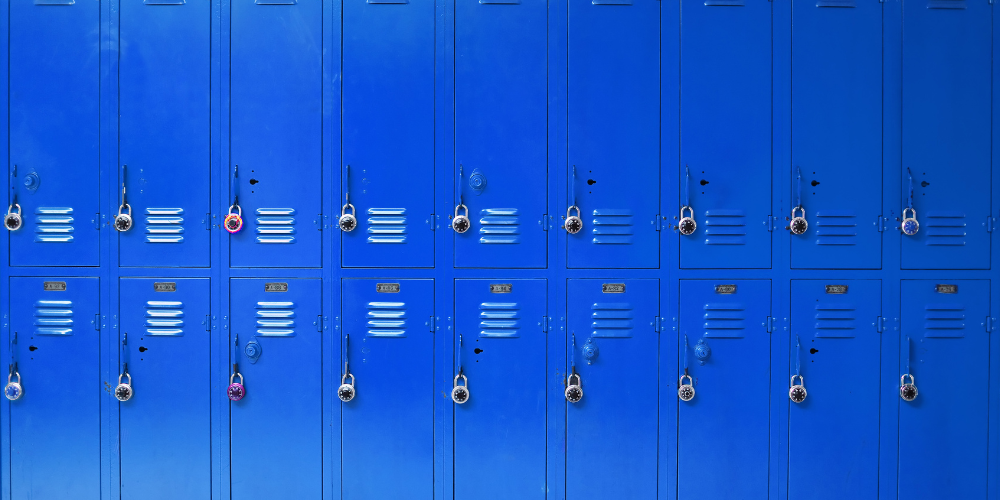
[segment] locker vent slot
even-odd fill
[[[74,224],[73,209],[68,207],[40,207],[35,210],[36,218],[35,237],[34,242],[69,243],[73,241]]]
[[[487,244],[518,244],[520,231],[518,209],[512,208],[498,208],[496,209],[484,209],[480,211],[480,243]]]
[[[856,305],[848,303],[819,303],[815,305],[816,314],[815,317],[815,337],[822,338],[854,338],[856,327],[855,318]]]
[[[960,304],[926,304],[925,311],[924,337],[929,338],[964,338],[965,320],[964,306]]]
[[[156,336],[183,336],[183,303],[179,301],[147,301],[146,314],[146,331],[147,335]]]
[[[406,337],[406,306],[405,302],[369,302],[366,306],[368,310],[367,315],[367,336],[372,337],[385,337],[402,338]]]
[[[925,244],[929,246],[965,246],[966,227],[965,214],[960,212],[944,211],[928,211],[927,216],[926,224],[928,228],[928,237]]]
[[[183,226],[184,220],[182,216],[184,212],[182,208],[146,208],[146,241],[150,243],[179,243],[183,242],[183,234],[184,230]]]
[[[967,8],[965,0],[929,0],[927,4],[927,9],[958,9],[963,10]]]
[[[703,336],[711,338],[742,338],[745,336],[744,331],[746,327],[745,320],[745,306],[740,303],[706,303],[704,307],[705,312],[704,317],[705,321],[704,325],[705,331]]]
[[[634,218],[632,210],[622,209],[593,209],[592,232],[594,236],[593,243],[598,244],[628,245],[633,243],[633,234]]]
[[[34,5],[75,5],[75,0],[34,0]]]
[[[72,335],[73,316],[72,301],[66,300],[37,300],[35,304],[34,318],[35,334],[40,335]]]
[[[294,337],[296,332],[294,330],[295,324],[294,320],[295,316],[294,310],[295,306],[294,302],[286,301],[261,301],[256,303],[257,335],[268,337]]]
[[[746,245],[746,217],[745,212],[741,210],[715,209],[705,211],[705,245]]]
[[[519,307],[517,303],[484,302],[480,304],[480,337],[503,338],[515,338],[519,337]]]
[[[367,210],[368,218],[368,243],[374,243],[402,244],[406,243],[407,221],[405,208],[370,208]]]
[[[856,6],[854,0],[818,0],[816,6],[819,7],[850,8],[855,8]]]
[[[857,229],[856,213],[849,211],[828,211],[816,211],[816,237],[815,244],[820,245],[856,245]]]
[[[592,337],[615,338],[631,338],[633,326],[633,308],[631,304],[627,303],[594,303],[592,306]]]
[[[296,210],[289,208],[260,208],[256,210],[256,231],[257,235],[256,239],[258,243],[267,244],[287,244],[294,243],[295,239],[294,235],[296,231],[294,226],[296,222],[295,216]]]

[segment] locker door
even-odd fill
[[[135,396],[120,405],[121,499],[211,499],[211,445],[210,398],[211,394],[210,365],[210,284],[207,278],[168,279],[122,278],[120,290],[121,331],[126,337],[122,362],[127,362]]]
[[[432,499],[434,483],[434,385],[433,280],[374,280],[344,279],[342,283],[344,327],[348,349],[347,366],[355,378],[356,396],[350,402],[342,403],[342,464],[343,498],[348,499],[391,498]],[[343,363],[336,373],[343,374]]]
[[[546,304],[546,282],[543,278],[517,280],[455,280],[457,335],[461,335],[462,368],[470,386],[470,398],[465,404],[455,406],[455,499],[509,498],[526,499],[546,499],[546,493]]]
[[[120,131],[120,162],[123,166],[116,177],[118,184],[114,206],[119,204],[123,182],[127,200],[132,210],[134,228],[118,234],[120,249],[119,261],[121,266],[163,266],[208,267],[210,234],[210,35],[211,5],[207,2],[179,2],[169,5],[129,1],[121,3],[120,22],[121,50],[119,55]]]
[[[879,330],[881,293],[879,280],[793,280],[791,284],[792,331],[790,338],[790,377],[795,374],[797,364],[807,391],[807,400],[797,404],[789,401],[789,499],[835,498],[876,498],[878,494],[880,359],[881,336]]]
[[[319,499],[322,494],[322,385],[321,281],[317,279],[232,279],[230,301],[232,324],[230,346],[238,342],[237,362],[245,381],[246,397],[230,404],[231,432],[231,486],[233,500],[268,498]],[[255,349],[260,354],[254,363],[247,354]]]
[[[267,1],[237,0],[232,5],[231,116],[231,200],[226,205],[237,202],[242,209],[244,224],[242,230],[230,237],[231,246],[230,263],[235,267],[321,267],[322,167],[322,2]]]
[[[432,267],[434,263],[434,118],[435,12],[433,2],[407,2],[403,0],[349,0],[344,3],[343,40],[343,161],[341,205],[350,202],[357,212],[357,229],[342,233],[343,265],[347,267]]]
[[[10,234],[10,264],[14,266],[99,266],[99,260],[99,94],[99,44],[100,4],[93,1],[48,0],[32,2],[24,1],[10,3],[9,62],[9,100],[11,203],[15,197],[22,210],[23,226]]]
[[[605,280],[569,279],[567,299],[571,361],[580,376],[584,397],[575,404],[567,403],[567,499],[655,498],[657,491],[658,335],[656,327],[658,316],[658,279]],[[588,361],[586,351],[592,354]]]
[[[686,361],[696,390],[695,398],[688,402],[679,401],[678,432],[678,489],[680,498],[693,499],[741,498],[745,499],[768,498],[769,378],[770,340],[767,325],[770,312],[770,280],[680,280],[679,374],[683,374]]]
[[[519,2],[484,3],[474,0],[461,0],[456,3],[456,145],[458,164],[456,194],[468,208],[472,227],[463,234],[455,233],[456,267],[526,267],[541,268],[546,266],[547,120],[547,5],[543,2]]]
[[[793,7],[792,92],[792,165],[791,206],[802,204],[809,226],[804,234],[791,236],[792,268],[876,269],[881,267],[881,237],[878,220],[881,214],[882,184],[882,51],[871,49],[882,45],[882,3],[848,1],[851,8],[842,8],[845,2],[822,2],[798,0]],[[781,226],[786,226],[788,213],[782,213]]]
[[[659,207],[660,31],[660,2],[656,0],[594,0],[594,2],[569,2],[568,69],[568,198],[562,207],[579,206],[583,227],[577,234],[567,234],[568,268],[655,268],[659,266],[658,211]]]
[[[990,313],[990,282],[986,280],[953,280],[947,281],[903,280],[901,284],[902,322],[900,373],[912,373],[919,393],[912,403],[899,399],[899,498],[987,498],[987,451],[989,387],[989,338],[985,322]]]
[[[903,7],[902,169],[901,188],[903,207],[907,206],[911,191],[908,170],[912,173],[912,203],[920,225],[918,233],[910,237],[901,233],[901,259],[903,269],[989,269],[990,240],[986,221],[990,214],[992,65],[991,4],[970,1],[906,0]]]
[[[771,150],[772,62],[771,3],[739,0],[682,0],[681,79],[681,205],[692,206],[698,227],[692,235],[680,237],[680,266],[687,268],[770,268],[771,239],[767,224],[771,213]]]
[[[10,497],[59,500],[67,498],[96,500],[101,498],[101,408],[101,397],[105,396],[100,367],[100,332],[94,322],[99,310],[99,278],[10,278],[11,296],[11,335],[16,338],[13,355],[24,392],[21,398],[10,403]]]

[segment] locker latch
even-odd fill
[[[986,229],[988,233],[992,233],[993,232],[995,219],[991,216],[987,217],[986,225]]]
[[[881,316],[878,316],[876,320],[876,329],[878,333],[883,333],[885,330],[885,318]]]
[[[547,316],[543,316],[541,322],[540,321],[541,331],[544,332],[548,332],[548,325],[549,319]]]
[[[773,333],[774,329],[774,318],[770,316],[767,316],[765,324],[767,333]]]
[[[986,320],[985,325],[987,333],[991,333],[994,329],[994,324],[995,320],[991,317],[987,317]]]

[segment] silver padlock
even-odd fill
[[[21,380],[18,372],[14,372],[8,375],[8,382],[4,389],[4,394],[7,399],[11,401],[14,401],[20,398],[23,394],[23,389],[20,383]],[[15,382],[12,378],[16,376],[17,380]]]
[[[15,203],[9,206],[8,211],[4,218],[4,225],[8,231],[15,231],[21,228],[23,222],[20,205]],[[16,212],[12,211],[16,208]]]
[[[355,382],[354,374],[348,373],[343,375],[342,376],[342,383],[339,387],[337,393],[339,399],[343,402],[350,402],[356,395],[356,390],[354,386]],[[349,376],[351,380],[350,383],[346,383]]]
[[[124,204],[119,207],[119,211],[114,220],[114,228],[120,232],[125,232],[131,229],[133,225],[133,221],[131,215],[131,208],[129,204]],[[123,213],[123,209],[127,209],[127,213]]]
[[[919,223],[916,218],[916,209],[907,207],[909,208],[904,208],[902,214],[903,220],[900,227],[903,233],[909,236],[914,236],[919,230]],[[910,217],[907,217],[908,210],[910,213]]]
[[[582,381],[579,374],[574,372],[568,377],[567,386],[564,392],[566,400],[572,403],[576,403],[583,399]],[[574,385],[573,380],[575,376],[576,382]]]
[[[677,391],[679,399],[686,402],[691,401],[695,396],[695,389],[693,386],[693,380],[691,376],[687,374],[685,374],[680,377],[679,382],[678,391]],[[687,383],[684,383],[685,379],[687,379]]]
[[[804,386],[804,377],[801,375],[792,375],[790,382],[790,387],[788,392],[790,400],[795,403],[801,403],[807,398],[807,392]],[[799,379],[799,383],[795,384],[796,377]]]
[[[455,209],[455,214],[451,224],[454,231],[460,234],[469,230],[471,226],[471,222],[468,216],[468,208],[463,204],[459,204]],[[460,215],[459,211],[464,209],[464,214]]]
[[[463,404],[467,402],[470,396],[468,388],[467,378],[464,374],[460,373],[454,377],[454,386],[451,395],[453,401],[458,404]],[[463,385],[459,385],[457,381],[461,378],[463,381]]]
[[[916,399],[918,395],[918,391],[915,385],[915,377],[911,374],[905,374],[901,376],[900,381],[899,396],[905,401],[910,402]],[[909,376],[910,382],[906,384],[905,379]]]
[[[680,220],[678,224],[678,229],[681,235],[687,236],[692,234],[696,231],[697,225],[694,216],[693,208],[689,206],[682,206],[680,210]],[[685,216],[685,211],[687,211],[689,215]]]
[[[243,225],[242,214],[242,210],[240,206],[234,204],[229,207],[229,211],[224,219],[224,227],[230,234],[234,234],[240,231]],[[233,208],[236,208],[236,213],[233,212]]]
[[[353,231],[357,226],[357,220],[355,216],[356,211],[353,205],[349,203],[345,203],[342,207],[341,215],[338,221],[338,225],[342,231],[347,232]],[[352,213],[346,213],[349,208]]]
[[[239,372],[231,373],[230,384],[227,389],[227,397],[232,401],[240,401],[246,396],[246,390],[243,377]],[[235,382],[235,377],[239,376],[240,382]]]
[[[581,213],[579,207],[575,206],[568,207],[563,228],[570,234],[577,234],[583,227],[583,222],[580,216]],[[577,215],[569,215],[575,208]]]
[[[805,217],[806,215],[805,209],[800,205],[792,209],[791,216],[791,220],[789,226],[791,233],[795,235],[800,235],[805,233],[808,229],[808,223]],[[802,215],[796,216],[797,211]]]
[[[130,374],[126,372],[119,376],[119,382],[114,391],[114,396],[121,402],[128,401],[134,394],[131,384],[131,378]],[[122,377],[128,377],[128,381],[125,383],[122,382]]]

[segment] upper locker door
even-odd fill
[[[102,383],[100,325],[95,325],[99,312],[99,280],[95,278],[11,278],[10,329],[14,360],[24,395],[9,404],[10,443],[9,484],[10,498],[55,500],[69,498],[96,500],[101,499],[101,406],[103,397],[111,397]]]
[[[470,396],[466,403],[455,406],[455,499],[505,498],[526,500],[546,498],[546,281],[542,279],[514,280],[455,280],[456,333],[456,348],[461,350],[462,369],[470,387]]]
[[[467,206],[471,227],[463,234],[455,233],[455,266],[460,267],[508,267],[541,268],[546,266],[547,120],[547,6],[545,2],[519,2],[515,0],[459,0],[456,4],[456,148],[457,154],[456,203]]]
[[[120,164],[114,205],[120,205],[123,187],[133,220],[132,230],[118,233],[121,266],[165,266],[208,267],[210,259],[210,46],[211,6],[209,2],[161,2],[154,4],[126,0],[120,7],[119,99],[120,113]]]
[[[658,227],[660,151],[660,2],[656,0],[594,0],[569,2],[568,69],[568,198],[561,208],[579,207],[582,228],[577,234],[567,234],[568,268],[657,268],[659,264],[659,236]]]
[[[342,284],[344,330],[341,345],[346,344],[346,358],[338,365],[336,385],[340,385],[345,365],[352,376],[345,379],[356,386],[356,397],[342,404],[342,473],[343,499],[395,498],[432,499],[434,491],[434,281],[427,279],[390,280],[343,279]]]
[[[678,401],[678,497],[685,499],[717,499],[721,498],[764,499],[768,497],[770,351],[770,280],[680,280],[679,377],[687,371],[697,392],[691,401]]]
[[[801,205],[808,223],[806,233],[791,236],[792,268],[876,269],[881,267],[881,239],[879,219],[881,215],[882,185],[882,51],[876,49],[882,45],[882,4],[878,2],[847,0],[832,1],[796,0],[793,6],[792,93],[792,138],[791,207]],[[790,214],[778,214],[787,226]]]
[[[771,264],[771,241],[769,226],[771,211],[772,15],[770,2],[736,0],[682,0],[681,81],[681,159],[679,175],[681,190],[680,206],[691,206],[696,224],[695,233],[680,237],[680,266],[686,268],[769,268]]]
[[[11,189],[7,200],[20,206],[23,223],[21,228],[10,233],[10,266],[99,266],[100,191],[99,186],[99,68],[100,3],[95,1],[48,0],[43,2],[18,1],[10,3],[9,62],[9,130]]]
[[[607,280],[587,279],[569,279],[567,292],[569,372],[579,374],[583,397],[578,403],[567,403],[566,473],[567,481],[566,497],[571,500],[621,498],[657,498],[658,367],[659,337],[657,326],[659,306],[659,282],[655,279]],[[474,384],[470,400],[476,397]]]
[[[992,8],[989,2],[958,0],[906,0],[903,7],[902,134],[902,172],[900,182],[903,203],[899,210],[912,205],[920,228],[911,236],[901,233],[901,261],[903,269],[986,269],[990,267],[990,240],[987,222],[991,209],[991,197]]]
[[[238,204],[244,221],[243,229],[230,237],[230,262],[233,267],[317,267],[321,266],[322,190],[322,2],[236,0],[232,7],[231,76],[231,132],[230,199],[225,205]]]
[[[124,351],[135,394],[130,400],[120,403],[121,495],[122,500],[161,498],[210,499],[212,491],[211,435],[210,312],[210,281],[206,278],[168,279],[121,278],[120,295],[121,331],[127,336]]]
[[[987,448],[989,412],[990,336],[987,330],[987,318],[990,314],[990,280],[953,280],[949,281],[903,280],[901,284],[901,325],[899,374],[912,374],[917,390],[917,398],[909,402],[899,399],[898,498],[942,498],[987,499]]]
[[[356,216],[356,228],[342,232],[343,266],[348,267],[434,267],[434,133],[435,7],[433,2],[408,2],[404,0],[346,0],[343,9],[343,157],[341,206]]]

